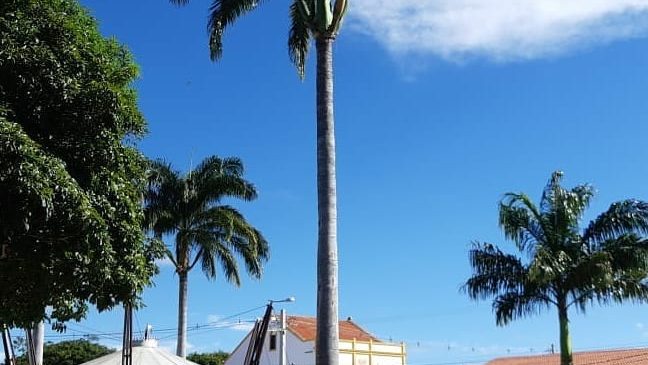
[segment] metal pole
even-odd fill
[[[287,361],[286,348],[286,314],[283,308],[280,313],[280,320],[281,324],[280,331],[280,345],[279,343],[280,354],[279,365],[286,365]]]
[[[2,339],[5,357],[5,365],[10,365],[12,364],[11,359],[12,359],[11,352],[11,347],[12,345],[9,336],[8,330],[6,326],[7,325],[2,325]]]
[[[32,334],[32,329],[30,328],[25,328],[27,354],[28,362],[31,365],[36,365],[35,362],[35,355],[34,342]]]
[[[6,334],[8,341],[10,352],[10,365],[16,365],[17,362],[14,349],[12,340],[11,339],[11,334],[9,330],[9,328],[5,327],[6,329]]]
[[[122,358],[121,365],[132,365],[132,306],[129,304],[125,304],[124,309],[125,309],[124,322],[123,343],[122,354]]]

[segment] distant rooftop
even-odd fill
[[[312,317],[296,316],[287,316],[287,328],[303,341],[313,341],[316,336],[316,318]],[[369,341],[380,342],[378,339],[354,323],[351,319],[339,320],[339,334],[340,340],[345,340],[350,341],[354,339],[358,341]]]
[[[640,349],[634,349],[612,350],[583,352],[573,353],[574,365],[648,365],[648,348],[642,348]],[[487,363],[487,365],[560,365],[560,354],[553,354],[551,355],[525,356],[523,357],[506,357],[495,359]]]

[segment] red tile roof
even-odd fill
[[[583,352],[574,353],[573,357],[574,365],[648,365],[648,348],[634,349],[614,350]],[[487,365],[560,365],[560,354],[552,355],[527,356],[523,357],[508,357],[495,359],[487,363]]]
[[[294,316],[287,316],[287,328],[303,341],[311,341],[315,339],[316,335],[316,318],[312,317]],[[346,340],[369,341],[380,342],[377,338],[364,330],[352,321],[353,320],[339,320],[339,336],[341,340]]]

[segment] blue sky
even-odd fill
[[[552,310],[498,329],[488,302],[472,303],[459,289],[471,272],[466,256],[472,240],[490,241],[509,248],[497,226],[497,201],[508,191],[524,191],[537,199],[552,170],[564,170],[567,185],[590,182],[599,190],[588,219],[614,201],[631,197],[648,200],[647,100],[648,90],[648,0],[574,1],[572,6],[556,0],[535,0],[522,3],[511,0],[354,0],[346,23],[335,45],[335,64],[340,260],[340,316],[349,316],[377,336],[407,343],[410,365],[480,362],[509,353],[539,353],[558,343],[557,315]],[[232,350],[244,334],[245,322],[261,315],[261,309],[227,320],[221,319],[262,305],[268,300],[294,295],[298,301],[284,306],[290,314],[314,315],[316,236],[314,60],[311,56],[306,81],[300,81],[287,56],[287,2],[262,0],[258,9],[226,32],[224,56],[220,63],[209,62],[205,29],[208,3],[195,0],[181,9],[160,0],[82,0],[100,22],[102,32],[127,45],[141,66],[141,77],[136,84],[150,133],[139,145],[149,157],[164,157],[182,170],[211,154],[242,157],[247,168],[246,176],[257,185],[261,196],[253,203],[235,203],[269,239],[273,251],[262,281],[245,280],[241,288],[233,288],[220,279],[209,283],[198,270],[190,277],[189,324],[218,323],[217,328],[189,332],[190,351]],[[572,313],[573,342],[575,350],[648,345],[648,306],[630,305],[591,308],[586,315]],[[137,313],[136,330],[149,322],[158,328],[176,327],[177,278],[166,264],[153,287],[145,292],[147,307]],[[85,322],[70,325],[66,335],[121,332],[121,310],[90,315]],[[164,345],[173,348],[175,339],[172,332],[159,334]],[[50,341],[64,338],[48,332]],[[120,342],[102,338],[115,347]]]

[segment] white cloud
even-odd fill
[[[167,340],[159,341],[158,346],[158,347],[163,349],[168,352],[174,354],[176,353],[177,342],[176,339],[169,339],[171,340]],[[186,352],[189,353],[195,350],[195,346],[187,340],[186,345]]]
[[[637,331],[638,331],[643,339],[648,338],[648,331],[645,324],[641,322],[638,322],[634,324]]]
[[[220,322],[223,317],[220,315],[215,314],[211,314],[207,316],[207,322],[211,324],[214,324]]]
[[[252,330],[254,326],[254,324],[249,322],[240,322],[242,323],[238,323],[234,324],[230,327],[229,328],[236,331],[248,332]]]
[[[648,0],[424,0],[353,0],[349,26],[374,38],[393,53],[400,55],[435,55],[448,60],[460,60],[477,57],[503,62],[553,56],[574,50],[618,40],[648,35]]]

